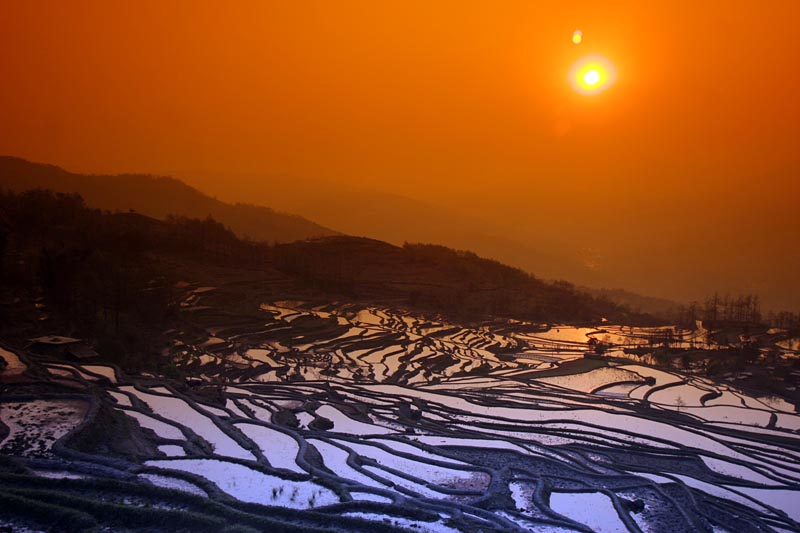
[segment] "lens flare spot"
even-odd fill
[[[597,94],[606,90],[613,84],[616,79],[616,72],[612,63],[606,57],[594,55],[582,59],[573,65],[569,73],[569,80],[575,90],[582,94],[590,95]]]
[[[582,31],[580,30],[575,30],[572,37],[572,42],[577,45],[581,43],[582,41]]]

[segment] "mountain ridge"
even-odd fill
[[[401,245],[405,242],[433,243],[456,249],[470,250],[533,273],[544,279],[569,279],[584,284],[591,273],[573,246],[561,240],[559,234],[540,231],[529,239],[509,237],[507,229],[493,220],[483,218],[478,210],[469,214],[440,205],[432,200],[413,197],[398,193],[323,179],[274,174],[237,174],[178,171],[174,175],[200,189],[223,195],[227,201],[242,197],[252,198],[256,201],[266,202],[266,193],[273,207],[314,219],[324,225],[335,227],[346,234],[367,237]],[[217,183],[228,183],[223,191],[217,187]]]
[[[270,242],[289,242],[310,237],[337,235],[338,232],[300,216],[280,212],[268,207],[239,203],[227,203],[212,197],[176,178],[143,174],[120,174],[114,175],[73,173],[55,165],[36,163],[12,156],[0,156],[0,186],[16,192],[37,188],[81,195],[89,206],[110,211],[135,211],[159,219],[174,215],[198,218],[212,217],[229,227],[240,237]]]
[[[37,188],[80,194],[89,206],[106,210],[125,212],[133,210],[144,215],[162,220],[172,215],[194,218],[211,217],[229,227],[238,237],[273,243],[285,243],[312,238],[348,235],[381,241],[400,247],[407,243],[427,243],[457,250],[466,250],[533,274],[540,279],[577,281],[583,276],[575,275],[583,268],[576,259],[553,253],[546,253],[513,239],[491,234],[491,228],[483,228],[484,221],[440,209],[435,205],[398,194],[342,185],[329,181],[272,176],[267,178],[293,184],[288,188],[272,188],[275,192],[272,198],[281,206],[281,211],[268,207],[234,202],[233,198],[246,196],[256,202],[263,200],[262,192],[235,186],[238,181],[231,179],[232,188],[222,200],[203,191],[202,184],[192,185],[189,177],[180,174],[176,177],[149,174],[123,173],[114,175],[75,173],[53,164],[31,162],[19,157],[0,156],[0,187],[16,191]],[[661,315],[675,303],[626,291],[589,287],[579,282],[580,290],[646,312]],[[403,219],[403,224],[389,225],[376,232],[374,222],[380,218]],[[338,220],[343,224],[342,232],[329,229],[327,223]],[[323,224],[313,222],[304,216],[310,213],[320,214]],[[346,220],[336,216],[344,211],[351,215]],[[528,258],[524,261],[519,261],[520,253]]]

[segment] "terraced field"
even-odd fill
[[[396,310],[340,304],[316,306],[299,302],[264,302],[256,320],[225,321],[215,312],[214,287],[200,287],[186,294],[187,330],[175,333],[174,365],[191,377],[188,385],[154,377],[128,377],[111,366],[29,363],[75,393],[48,396],[50,416],[38,425],[53,428],[32,441],[20,441],[20,410],[41,413],[43,399],[3,398],[2,420],[10,429],[0,448],[26,471],[0,474],[3,499],[62,505],[106,527],[116,526],[108,509],[119,507],[132,516],[141,509],[153,509],[163,528],[182,520],[193,530],[222,530],[224,525],[255,529],[370,531],[400,529],[437,532],[512,531],[800,531],[800,417],[786,400],[750,396],[732,385],[642,364],[646,357],[626,355],[624,348],[647,345],[649,330],[603,324],[599,329],[506,322],[468,328]],[[73,443],[105,411],[134,426],[143,441],[134,459],[75,450]],[[673,342],[714,348],[706,334],[672,328]],[[592,338],[605,343],[607,355],[586,357]],[[783,357],[799,356],[784,339]],[[19,524],[32,519],[22,516],[3,522]]]

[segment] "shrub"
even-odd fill
[[[320,430],[329,430],[333,429],[334,425],[333,421],[327,418],[321,416],[317,416],[309,425],[309,429]]]
[[[276,424],[294,428],[299,428],[299,421],[295,413],[288,409],[280,408],[273,416],[273,420]]]

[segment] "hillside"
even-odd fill
[[[69,172],[57,166],[34,163],[16,157],[0,156],[0,188],[21,191],[38,188],[67,193],[79,193],[84,199],[88,206],[113,211],[133,211],[162,220],[170,214],[194,218],[212,217],[230,228],[239,236],[267,242],[289,242],[310,237],[332,235],[338,233],[302,217],[278,212],[266,207],[238,203],[234,204],[226,203],[206,195],[176,179],[137,174],[107,175],[86,175]]]
[[[564,282],[548,284],[521,271],[472,254],[430,245],[407,245],[403,248],[364,238],[338,236],[271,245],[242,241],[217,221],[170,217],[164,222],[134,213],[107,214],[85,207],[79,196],[33,191],[20,194],[8,193],[0,196],[0,216],[7,227],[1,234],[0,264],[4,276],[29,292],[4,296],[24,297],[44,293],[53,307],[52,321],[61,316],[68,322],[69,331],[79,336],[117,341],[120,336],[146,329],[164,331],[172,304],[171,285],[188,277],[208,278],[209,285],[236,279],[246,281],[235,300],[346,300],[368,304],[391,305],[473,321],[489,320],[500,317],[552,322],[598,321],[602,318],[635,319],[621,306],[587,295]],[[222,274],[211,274],[223,268]]]
[[[545,231],[546,225],[527,227],[523,225],[505,224],[497,217],[488,216],[482,207],[470,205],[467,210],[456,211],[430,199],[422,200],[395,193],[391,193],[343,183],[305,177],[250,174],[242,175],[194,171],[178,173],[181,179],[205,191],[212,191],[228,202],[240,198],[249,198],[253,201],[267,203],[279,209],[309,217],[323,224],[335,227],[346,234],[384,241],[399,246],[406,242],[432,243],[460,250],[468,250],[534,274],[539,278],[547,280],[567,279],[579,286],[581,291],[640,312],[664,317],[670,309],[677,308],[681,303],[634,292],[622,280],[608,281],[596,267],[593,253],[566,239],[561,231]],[[618,289],[599,288],[610,283],[623,287]]]
[[[402,192],[385,192],[338,182],[299,176],[251,175],[193,172],[180,172],[177,177],[201,190],[211,192],[227,202],[244,198],[312,219],[349,235],[361,236],[401,245],[405,242],[420,242],[433,243],[457,249],[471,250],[478,254],[533,273],[545,279],[568,279],[585,285],[593,280],[593,273],[585,264],[578,247],[564,239],[560,232],[550,232],[537,228],[528,228],[515,224],[508,225],[496,217],[487,216],[483,205],[472,205],[460,211],[445,206],[431,198],[421,199],[409,197]]]
[[[436,245],[410,244],[399,247],[371,239],[350,237],[332,237],[277,245],[274,250],[275,267],[301,278],[306,286],[340,290],[349,296],[392,295],[401,302],[467,320],[479,320],[497,316],[544,321],[598,321],[602,318],[635,320],[626,309],[604,298],[597,298],[578,290],[568,282],[546,282],[517,269],[466,251],[459,251]]]

